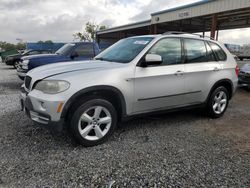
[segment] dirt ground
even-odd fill
[[[233,141],[234,145],[234,147],[240,151],[241,152],[250,152],[250,92],[243,88],[238,88],[237,92],[231,102],[227,112],[223,118],[213,122],[213,124],[207,123],[208,124],[203,124],[200,128],[204,131],[214,135],[221,136],[228,138]]]
[[[0,63],[0,187],[94,187],[106,187],[110,181],[116,181],[112,187],[206,187],[249,187],[250,183],[250,92],[240,87],[230,103],[226,112],[223,117],[216,119],[211,119],[204,115],[198,110],[190,110],[138,118],[122,123],[111,138],[104,144],[91,148],[85,148],[76,143],[66,131],[59,133],[52,133],[45,128],[36,125],[20,111],[19,98],[19,92],[22,81],[17,77],[15,69]],[[247,61],[239,63],[241,67]]]

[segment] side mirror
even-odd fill
[[[147,54],[144,59],[144,60],[141,65],[143,67],[145,67],[153,65],[160,65],[162,62],[162,57],[160,55],[156,54]]]
[[[71,53],[70,58],[73,59],[80,56],[79,55],[76,51],[75,51]]]

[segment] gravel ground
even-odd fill
[[[18,96],[18,90],[22,82],[17,77],[14,70],[0,63],[0,187],[106,187],[110,181],[115,181],[113,187],[241,187],[250,187],[250,118],[249,114],[250,108],[250,93],[240,88],[231,103],[224,117],[214,120],[204,117],[194,110],[135,119],[122,124],[109,141],[97,147],[85,148],[78,145],[66,132],[58,133],[53,133],[44,128],[33,124],[20,110]]]

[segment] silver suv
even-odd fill
[[[216,41],[191,34],[173,33],[168,33],[161,35],[153,35],[139,36],[123,39],[113,45],[90,61],[64,63],[42,66],[29,72],[25,78],[25,82],[21,90],[21,104],[26,113],[32,120],[41,124],[47,124],[51,127],[66,124],[72,132],[74,137],[84,146],[93,146],[104,142],[116,128],[118,122],[132,116],[154,112],[193,107],[203,107],[211,117],[216,118],[221,117],[227,109],[228,103],[235,91],[237,86],[239,69],[233,57],[225,47]]]

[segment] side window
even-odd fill
[[[148,53],[149,54],[156,54],[161,56],[163,61],[162,65],[167,65],[180,64],[181,62],[182,57],[181,48],[181,40],[177,38],[166,38],[168,39],[163,39],[158,42],[152,47]]]
[[[216,61],[214,54],[211,48],[206,41],[207,55],[208,61]]]
[[[186,59],[187,63],[207,62],[208,61],[206,47],[204,41],[191,39],[184,39],[184,41],[186,52]]]
[[[80,46],[76,47],[75,52],[81,57],[85,57],[90,58],[94,57],[93,45],[91,44],[85,44],[83,45],[78,45]]]
[[[209,43],[209,44],[211,47],[216,56],[219,61],[224,61],[228,58],[227,57],[225,53],[221,48],[221,46],[220,48],[217,44],[210,42]]]

